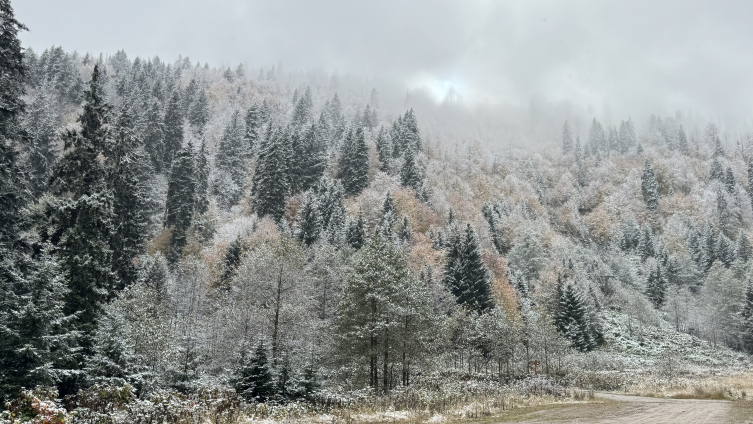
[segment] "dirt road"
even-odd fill
[[[534,410],[529,413],[520,413],[508,420],[503,418],[501,422],[552,423],[649,423],[653,424],[666,423],[693,424],[698,423],[710,424],[715,423],[753,423],[753,417],[741,416],[738,411],[732,411],[732,402],[719,400],[666,399],[608,394],[604,393],[596,395],[612,402],[565,405],[549,408]]]

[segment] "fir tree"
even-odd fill
[[[252,202],[258,216],[270,215],[274,220],[278,221],[283,217],[286,197],[289,191],[288,164],[289,151],[286,142],[286,136],[281,130],[270,128],[260,147],[259,157],[253,178],[252,195]]]
[[[710,168],[710,178],[709,176],[710,181],[716,180],[722,182],[724,181],[725,174],[722,166],[715,156],[712,160]]]
[[[645,165],[641,179],[642,181],[641,188],[643,197],[648,210],[656,210],[658,205],[658,186],[654,172],[648,160],[646,160]]]
[[[312,124],[304,134],[301,142],[303,154],[300,155],[299,162],[300,175],[298,175],[298,184],[301,191],[306,191],[313,188],[316,184],[323,176],[326,170],[328,162],[326,140],[321,137],[317,129],[316,125]]]
[[[182,250],[187,240],[187,232],[192,222],[196,191],[196,184],[192,148],[190,144],[177,152],[172,164],[168,186],[164,226],[172,231],[168,258],[172,263],[182,256]]]
[[[56,110],[57,102],[50,83],[46,81],[39,91],[37,95],[31,103],[23,123],[24,130],[28,135],[27,143],[26,166],[29,172],[29,181],[34,194],[39,196],[46,190],[56,159],[56,127],[58,123]]]
[[[365,142],[364,134],[362,128],[358,128],[355,135],[350,131],[344,142],[338,163],[338,171],[337,178],[341,180],[345,191],[345,196],[354,196],[359,194],[368,186],[368,175],[369,165],[368,148]]]
[[[222,280],[227,283],[234,277],[236,270],[240,264],[242,256],[243,256],[247,247],[245,242],[242,237],[238,236],[228,246],[223,259],[223,267]]]
[[[412,228],[407,215],[403,215],[403,219],[402,219],[397,231],[398,238],[404,242],[408,242],[412,240],[413,234]]]
[[[379,169],[383,172],[389,172],[389,162],[391,158],[391,148],[387,134],[385,133],[384,128],[380,128],[376,141],[376,146],[379,160],[381,164]]]
[[[562,132],[562,155],[569,155],[574,149],[572,133],[568,122],[565,121]]]
[[[144,141],[146,150],[150,156],[155,172],[161,172],[165,170],[165,164],[163,160],[165,156],[165,147],[164,143],[165,139],[164,122],[161,111],[161,107],[158,101],[154,100],[149,107],[146,117],[144,136]]]
[[[201,216],[207,212],[209,208],[209,166],[206,148],[206,143],[203,139],[199,150],[195,155],[194,159],[195,169],[195,200],[196,202],[194,206],[195,215]]]
[[[163,146],[162,167],[168,167],[173,162],[174,158],[183,145],[183,115],[181,112],[181,100],[179,90],[174,90],[167,104],[164,115],[163,124]]]
[[[490,284],[488,272],[482,260],[477,236],[471,225],[467,224],[464,236],[457,235],[451,243],[447,256],[444,281],[449,290],[455,295],[457,303],[473,311],[480,313],[487,311],[493,304],[491,297]]]
[[[687,138],[684,130],[681,124],[678,129],[677,140],[677,144],[679,149],[682,153],[687,154],[689,150],[689,148]]]
[[[718,158],[719,157],[724,157],[725,155],[724,149],[722,147],[721,142],[718,136],[719,135],[716,135],[714,141],[714,150],[713,155],[714,159]]]
[[[267,350],[265,344],[260,340],[251,356],[242,360],[235,383],[235,389],[238,394],[246,400],[250,402],[263,402],[269,399],[274,393],[274,384],[267,357]]]
[[[238,202],[245,179],[248,153],[243,138],[243,129],[239,111],[236,110],[232,115],[230,122],[225,129],[222,137],[219,142],[215,162],[218,170],[222,171],[231,181],[220,180],[219,184],[225,183],[225,187],[218,187],[218,191],[221,204],[229,208]]]
[[[588,144],[594,151],[594,153],[599,152],[605,152],[606,148],[607,140],[603,128],[599,122],[594,118],[592,124],[589,134]]]
[[[734,245],[730,239],[724,234],[720,234],[717,240],[717,244],[715,247],[715,254],[716,258],[722,262],[725,267],[729,268],[735,260],[736,257]]]

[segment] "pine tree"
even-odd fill
[[[488,271],[482,260],[477,236],[471,225],[467,224],[464,236],[457,236],[452,241],[447,256],[444,281],[449,290],[455,295],[457,303],[473,311],[480,313],[487,311],[493,304],[491,297],[489,276]]]
[[[654,240],[653,232],[650,226],[646,223],[640,233],[638,241],[637,249],[642,261],[644,261],[650,257],[656,257],[656,250]]]
[[[252,193],[252,202],[258,216],[269,215],[278,222],[284,214],[285,200],[289,191],[288,162],[289,152],[286,142],[286,137],[282,130],[270,128],[267,135],[262,141],[253,180]]]
[[[407,215],[403,215],[403,219],[402,219],[397,231],[398,238],[404,242],[408,242],[412,240],[413,234],[412,228]]]
[[[614,126],[609,129],[608,135],[607,146],[607,155],[609,156],[610,152],[615,151],[619,151],[619,141],[617,131]]]
[[[263,402],[269,399],[274,393],[274,384],[267,357],[267,350],[265,344],[260,339],[252,355],[241,362],[241,364],[235,384],[235,389],[238,394],[249,402]]]
[[[201,216],[207,212],[209,208],[209,166],[206,148],[206,142],[202,139],[201,147],[194,157],[195,171],[195,200],[194,211],[195,215]]]
[[[650,270],[646,285],[646,294],[650,301],[651,301],[655,308],[659,309],[664,304],[667,285],[667,283],[661,270],[658,263]]]
[[[718,191],[717,194],[717,211],[719,218],[719,224],[721,229],[723,233],[727,234],[731,233],[735,226],[735,220],[733,214],[730,210],[726,197],[722,191]]]
[[[297,229],[297,239],[307,246],[310,246],[318,241],[321,230],[321,222],[319,212],[319,207],[315,196],[313,192],[305,192],[303,200],[303,204],[298,212]]]
[[[39,196],[46,190],[56,159],[56,129],[58,122],[56,109],[58,106],[53,89],[49,81],[45,81],[37,95],[31,103],[23,123],[24,130],[28,135],[26,152],[26,167],[29,171],[29,180],[31,188],[35,195]]]
[[[704,272],[708,272],[714,262],[719,259],[716,255],[717,237],[711,224],[707,223],[704,229],[701,242],[703,255],[702,258],[702,268]]]
[[[715,159],[719,157],[724,157],[725,153],[722,147],[721,142],[717,134],[714,138],[714,149],[713,156]]]
[[[719,162],[715,156],[712,160],[710,168],[710,178],[709,176],[710,181],[716,180],[722,182],[724,181],[725,176],[723,168],[720,162]]]
[[[594,151],[594,153],[599,152],[605,152],[606,150],[607,139],[603,129],[600,123],[593,117],[592,125],[589,134],[588,144]]]
[[[195,202],[196,188],[195,172],[193,158],[192,146],[190,144],[177,152],[172,164],[168,186],[164,227],[171,229],[170,253],[166,256],[173,263],[182,256],[182,250],[187,240],[187,232],[192,222]]]
[[[562,135],[562,155],[569,155],[574,149],[572,133],[569,124],[566,120],[563,126]]]
[[[358,128],[354,137],[352,129],[348,134],[343,144],[338,163],[338,171],[337,178],[341,180],[345,191],[345,196],[354,196],[359,194],[368,186],[368,175],[369,165],[368,148],[365,142],[364,134],[362,128]]]
[[[193,129],[200,134],[202,134],[206,125],[209,120],[209,104],[205,90],[201,90],[198,96],[191,104],[188,113],[188,121]]]
[[[648,160],[646,160],[644,170],[641,178],[642,182],[641,186],[643,198],[648,210],[656,210],[658,205],[658,186],[654,172]]]
[[[725,267],[729,268],[735,260],[735,250],[734,245],[730,239],[725,235],[721,233],[717,239],[717,243],[715,247],[715,254],[716,258],[722,262]]]
[[[417,119],[412,108],[404,115],[402,122],[401,134],[400,138],[403,152],[412,151],[415,153],[421,151],[422,147],[422,142],[421,142]]]
[[[181,100],[179,90],[174,90],[167,104],[164,115],[163,123],[163,132],[164,136],[163,146],[162,167],[168,168],[173,161],[177,153],[181,148],[183,144],[183,115],[181,109]]]
[[[392,149],[387,135],[384,130],[384,128],[380,128],[376,141],[376,146],[379,160],[381,164],[379,169],[383,172],[389,172],[389,161],[390,163]]]
[[[246,244],[242,237],[238,236],[231,242],[226,251],[223,260],[223,269],[222,280],[227,283],[234,277],[236,270],[240,264],[242,256],[243,256],[247,248]]]

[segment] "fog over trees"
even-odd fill
[[[138,52],[81,53],[54,46],[38,51],[22,46],[17,35],[26,27],[15,19],[9,0],[0,0],[0,396],[9,405],[0,422],[15,422],[9,414],[47,392],[51,407],[79,411],[78,422],[145,422],[161,403],[216,398],[239,405],[307,403],[314,406],[362,392],[378,397],[462,380],[507,387],[530,378],[532,362],[552,386],[615,389],[623,383],[588,380],[585,372],[659,371],[667,354],[678,367],[721,367],[730,362],[749,369],[753,345],[753,154],[750,133],[736,133],[686,114],[561,119],[557,125],[491,140],[488,125],[474,136],[470,126],[488,114],[445,127],[442,116],[471,113],[450,103],[432,104],[418,92],[383,95],[368,79],[342,78],[319,70],[299,71],[279,67],[213,66],[187,58],[138,57]],[[526,148],[519,141],[526,133],[539,139]],[[112,396],[107,408],[96,402],[96,396]],[[121,416],[108,407],[129,404]]]

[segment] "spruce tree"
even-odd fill
[[[194,211],[196,215],[200,216],[206,213],[209,208],[209,166],[206,148],[206,142],[202,139],[201,145],[199,150],[195,155],[194,159],[195,169],[195,200]]]
[[[555,319],[555,323],[560,333],[570,340],[573,347],[583,352],[591,350],[595,344],[591,336],[587,319],[587,313],[584,300],[580,292],[575,288],[573,284],[569,284],[561,292],[561,296],[559,300],[559,312]]]
[[[251,153],[259,141],[263,122],[263,114],[259,105],[255,103],[248,110],[245,116],[245,129],[244,140],[247,146],[248,151]]]
[[[599,122],[594,118],[593,119],[591,129],[590,128],[588,142],[590,147],[594,150],[594,153],[599,152],[606,152],[606,148],[607,140],[603,128]]]
[[[422,184],[422,178],[419,170],[417,166],[413,151],[409,149],[405,152],[403,165],[400,174],[400,181],[402,186],[412,188],[418,194]]]
[[[310,246],[318,240],[321,232],[321,220],[319,212],[319,208],[316,197],[313,192],[306,192],[303,199],[303,203],[298,213],[297,228],[297,239],[306,246]]]
[[[289,155],[289,149],[286,143],[286,135],[279,129],[270,128],[267,135],[261,143],[259,155],[253,178],[253,183],[251,195],[253,205],[259,218],[269,214],[274,220],[278,221],[283,217],[286,197],[289,191],[289,180],[287,167]]]
[[[574,147],[572,133],[568,122],[565,121],[562,132],[562,155],[568,155],[572,152]]]
[[[457,303],[477,313],[485,312],[493,306],[491,295],[489,273],[481,258],[479,242],[475,231],[471,225],[467,224],[464,236],[458,235],[452,241],[447,256],[444,281],[450,292],[455,295]]]
[[[300,161],[299,166],[298,185],[301,191],[306,191],[312,189],[323,176],[327,168],[328,160],[326,140],[319,133],[315,124],[312,124],[304,133],[301,140],[302,152],[299,158]]]
[[[225,174],[228,179],[220,179],[218,184],[226,186],[218,187],[217,191],[220,195],[220,201],[222,205],[228,208],[237,203],[245,180],[248,154],[247,146],[243,139],[244,132],[239,111],[236,110],[232,115],[229,123],[225,129],[221,138],[218,144],[218,150],[215,159],[215,163],[218,170]]]
[[[164,115],[163,124],[163,146],[162,166],[168,168],[173,161],[177,153],[181,148],[183,144],[183,115],[181,111],[181,103],[180,92],[176,88],[173,92],[167,104]]]
[[[362,213],[359,211],[358,217],[355,220],[351,219],[348,224],[346,235],[346,240],[348,244],[353,248],[357,250],[361,248],[365,243],[366,241],[365,224]]]
[[[368,150],[362,128],[358,128],[354,136],[351,130],[348,134],[343,144],[338,163],[338,171],[337,178],[341,180],[345,191],[345,196],[355,196],[361,193],[368,185],[368,177],[369,163]]]
[[[735,180],[731,167],[728,167],[725,174],[724,179],[724,184],[726,189],[729,194],[735,194]]]
[[[113,223],[114,229],[110,243],[113,250],[113,266],[119,277],[118,290],[136,281],[136,270],[133,261],[143,250],[149,216],[146,200],[148,188],[141,182],[146,180],[145,176],[140,175],[149,165],[140,148],[141,141],[137,139],[132,130],[133,123],[128,108],[124,107],[118,119],[114,129],[114,143],[106,162],[108,175],[108,181],[113,193]]]
[[[717,244],[715,247],[715,257],[723,263],[726,268],[728,268],[732,265],[736,258],[735,252],[735,248],[733,243],[725,234],[720,234],[717,240]]]
[[[192,223],[196,191],[196,182],[192,148],[189,143],[187,146],[178,151],[172,163],[168,185],[165,219],[164,226],[171,230],[170,250],[167,256],[170,261],[174,262],[182,256],[182,250],[187,241],[187,232]]]
[[[306,90],[295,105],[292,120],[293,125],[302,126],[313,120],[312,112],[313,108],[313,102],[310,87],[307,87]]]
[[[153,100],[146,114],[145,130],[143,135],[146,150],[150,156],[155,172],[169,171],[169,167],[163,161],[165,154],[165,133],[164,122],[159,101]]]
[[[658,186],[654,172],[648,160],[646,160],[641,179],[642,181],[641,188],[644,201],[648,210],[656,210],[658,206]]]
[[[687,138],[684,130],[681,124],[678,129],[677,140],[678,147],[681,152],[685,154],[687,154],[689,150],[689,148]]]
[[[113,270],[113,253],[110,246],[114,229],[113,195],[106,183],[106,169],[97,157],[107,152],[109,135],[106,125],[109,118],[110,107],[104,102],[104,95],[98,65],[94,69],[89,87],[84,94],[85,102],[79,119],[81,130],[67,130],[63,135],[65,153],[57,165],[53,176],[52,189],[57,198],[52,214],[54,233],[49,235],[61,263],[61,272],[68,286],[64,310],[65,315],[77,313],[73,328],[82,332],[83,338],[81,342],[85,348],[91,347],[91,337],[96,325],[96,320],[106,299],[110,297],[117,284],[117,277]]]
[[[719,162],[715,156],[712,160],[710,167],[710,178],[709,176],[710,181],[716,180],[722,182],[723,182],[725,177],[724,170],[720,162]]]
[[[376,141],[376,146],[379,160],[381,164],[379,169],[383,172],[389,172],[389,164],[391,157],[391,148],[388,137],[384,130],[384,128],[380,128]]]
[[[191,104],[188,113],[188,120],[192,128],[200,134],[202,134],[206,125],[209,120],[209,104],[205,90],[201,90],[198,96]]]
[[[242,360],[235,383],[235,391],[248,402],[264,402],[274,395],[274,384],[267,357],[267,350],[265,344],[260,340],[252,354]]]
[[[738,237],[737,241],[737,245],[735,250],[737,258],[743,263],[747,263],[753,256],[753,247],[750,242],[746,235],[741,231]]]
[[[24,130],[28,136],[26,146],[26,167],[29,172],[29,182],[33,193],[37,196],[41,195],[47,188],[54,165],[57,159],[56,154],[57,135],[56,133],[58,122],[56,109],[58,105],[50,82],[46,80],[29,107],[23,123]]]
[[[245,242],[241,236],[237,236],[228,246],[223,259],[223,267],[222,280],[227,283],[234,277],[236,270],[241,263],[241,259],[244,254],[247,247]]]
[[[658,263],[653,267],[652,267],[649,273],[646,284],[646,295],[657,310],[664,304],[667,285],[667,282],[662,272]]]

